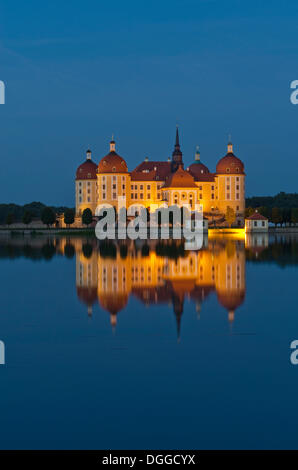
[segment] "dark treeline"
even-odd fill
[[[40,220],[42,211],[45,209],[46,205],[40,202],[31,202],[33,203],[23,205],[11,204],[0,204],[0,224],[5,224],[10,215],[12,216],[14,222],[22,222],[25,213],[30,213],[33,219]],[[64,213],[68,208],[63,206],[59,207],[51,206],[52,210],[57,214]]]
[[[274,207],[281,208],[287,208],[289,209],[294,208],[298,208],[298,193],[289,193],[281,192],[274,196],[257,196],[246,198],[246,207],[257,208],[263,206],[267,207],[271,209]]]
[[[250,216],[257,209],[259,213],[270,219],[268,220],[276,225],[290,225],[298,223],[298,193],[289,194],[282,192],[274,196],[254,197],[246,198],[246,217]]]

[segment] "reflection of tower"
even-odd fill
[[[115,257],[110,257],[98,256],[98,279],[97,290],[99,305],[110,313],[110,320],[113,330],[115,329],[117,322],[117,316],[120,311],[126,307],[130,290],[130,274],[129,270],[130,262],[130,257],[122,258],[120,255],[119,250],[116,250]]]
[[[228,318],[230,323],[234,322],[235,310],[243,303],[245,296],[245,254],[244,247],[238,242],[229,240],[225,245],[225,249],[221,250],[218,256],[221,268],[218,274],[217,283],[216,287],[218,300],[221,305],[228,310]]]
[[[90,243],[80,240],[76,240],[76,285],[78,298],[85,304],[87,305],[87,312],[90,317],[92,314],[92,306],[97,300],[97,250]]]

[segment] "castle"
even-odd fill
[[[75,188],[76,216],[80,216],[86,208],[90,208],[94,215],[97,206],[108,204],[118,209],[118,196],[125,196],[127,207],[132,204],[136,205],[140,204],[147,208],[176,205],[189,204],[192,210],[196,204],[202,204],[205,218],[217,225],[225,225],[225,216],[229,208],[233,209],[234,219],[234,225],[242,227],[244,223],[245,199],[245,175],[243,162],[234,155],[232,142],[228,143],[227,154],[218,161],[215,173],[210,172],[206,165],[201,162],[198,147],[195,156],[195,161],[185,169],[179,139],[179,132],[177,126],[174,150],[171,157],[164,161],[151,161],[147,158],[129,173],[126,160],[116,153],[116,145],[113,138],[110,143],[110,152],[100,160],[98,165],[92,160],[91,151],[87,149],[85,162],[77,168]]]

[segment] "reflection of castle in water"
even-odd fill
[[[220,239],[209,241],[208,249],[200,251],[186,251],[183,256],[175,257],[175,251],[179,256],[179,247],[173,247],[173,242],[167,245],[145,246],[137,248],[133,242],[129,245],[111,245],[99,250],[88,245],[81,240],[76,240],[76,283],[78,296],[88,307],[88,313],[92,314],[92,305],[98,301],[101,307],[110,313],[111,323],[114,327],[117,322],[117,314],[126,307],[129,296],[133,295],[146,305],[162,303],[171,304],[177,320],[178,336],[185,298],[193,301],[199,315],[203,301],[213,292],[216,292],[218,302],[227,310],[229,322],[233,322],[236,309],[243,303],[245,295],[245,256],[244,241]]]

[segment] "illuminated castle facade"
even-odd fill
[[[118,196],[125,196],[127,207],[132,204],[144,206],[154,211],[156,207],[187,204],[194,210],[196,204],[203,204],[204,216],[220,225],[224,223],[228,208],[233,209],[235,216],[235,225],[244,226],[245,196],[245,175],[243,162],[234,155],[232,142],[228,143],[227,154],[218,161],[215,173],[210,172],[206,165],[201,162],[198,148],[195,155],[195,161],[188,167],[184,169],[183,155],[180,147],[178,127],[177,129],[174,150],[171,157],[165,161],[151,161],[147,158],[132,171],[128,171],[127,163],[116,151],[116,145],[114,139],[110,142],[110,152],[100,160],[98,165],[92,160],[91,151],[87,151],[85,162],[80,165],[76,172],[76,187],[75,191],[76,207],[76,216],[81,215],[85,208],[90,208],[94,215],[98,204],[114,206],[118,210]]]

